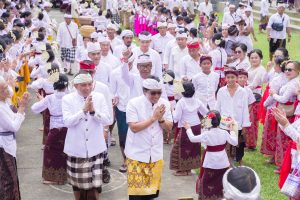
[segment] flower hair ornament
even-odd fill
[[[217,45],[220,45],[222,41],[221,39],[217,39],[217,41],[216,39],[214,43]]]
[[[201,120],[201,127],[205,129],[210,129],[212,126],[212,118],[216,115],[213,113],[209,113],[208,115]]]
[[[16,40],[16,37],[14,33],[12,32],[14,31],[10,31],[10,35],[15,43]]]
[[[210,112],[207,116],[207,118],[212,119],[217,116],[216,115],[216,114],[212,112]]]

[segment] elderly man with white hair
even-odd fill
[[[164,56],[165,46],[168,42],[174,38],[171,34],[167,32],[167,28],[168,26],[167,22],[159,22],[158,21],[157,26],[159,33],[153,36],[152,35],[152,39],[151,48],[152,48],[160,54],[161,60],[162,62]]]
[[[134,200],[153,199],[158,197],[160,188],[163,165],[163,130],[171,131],[173,125],[171,111],[169,102],[166,100],[161,98],[162,90],[162,85],[157,77],[151,77],[153,78],[148,78],[143,81],[142,86],[143,94],[129,101],[126,110],[126,117],[129,128],[128,130],[125,148],[125,154],[127,158],[128,172],[127,171],[128,181],[128,190],[129,200]]]
[[[99,199],[99,192],[101,191],[103,162],[104,157],[103,152],[107,149],[103,132],[104,127],[110,123],[110,116],[105,98],[102,94],[93,91],[93,80],[90,74],[85,74],[81,73],[76,75],[73,81],[76,90],[77,91],[64,96],[62,100],[62,106],[63,118],[65,125],[68,129],[64,147],[64,151],[67,155],[67,166],[68,182],[72,185],[75,198],[77,200],[81,199],[82,194],[87,199]]]
[[[94,43],[93,42],[89,42],[87,45],[88,56],[91,61],[96,65],[95,71],[94,78],[96,81],[99,81],[109,86],[110,75],[112,70],[112,69],[110,65],[102,61],[101,56],[101,50],[100,45],[98,42]]]
[[[121,34],[121,36],[122,40],[123,40],[121,45],[118,45],[115,49],[114,53],[112,54],[115,56],[119,59],[123,58],[122,57],[122,52],[129,48],[134,49],[132,48],[136,48],[136,46],[133,42],[134,34],[131,30],[123,30]]]
[[[1,179],[0,184],[0,192],[1,196],[7,199],[13,199],[17,200],[21,199],[20,194],[18,177],[17,172],[16,153],[17,149],[16,136],[16,132],[18,132],[25,118],[25,109],[29,102],[29,94],[27,93],[24,94],[18,103],[19,106],[17,112],[18,113],[14,113],[8,100],[11,98],[11,93],[8,85],[1,77],[0,82],[0,115],[1,117],[0,124],[0,175]]]
[[[65,21],[61,23],[60,23],[57,34],[57,42],[60,48],[61,52],[61,58],[63,62],[64,68],[64,72],[68,72],[71,76],[76,69],[75,58],[76,54],[77,42],[77,37],[79,33],[79,30],[77,24],[75,24],[72,20],[72,16],[68,14],[65,14],[64,17]]]
[[[133,53],[135,58],[133,69],[133,72],[138,73],[137,67],[137,63],[139,56],[144,55],[148,55],[150,61],[152,66],[151,73],[151,75],[158,76],[156,77],[162,78],[162,64],[160,56],[156,51],[151,48],[150,47],[152,37],[150,33],[146,31],[144,31],[139,34],[139,41],[140,47],[138,47],[132,50]]]

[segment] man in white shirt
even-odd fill
[[[123,30],[121,34],[121,36],[122,40],[123,40],[121,45],[116,46],[115,50],[113,54],[113,55],[119,59],[121,59],[123,57],[122,52],[129,48],[133,49],[134,48],[136,47],[134,43],[133,45],[133,39],[134,35],[132,31],[130,30]]]
[[[261,0],[260,8],[261,8],[260,12],[261,18],[260,20],[259,31],[262,32],[262,30],[266,30],[267,25],[269,18],[268,19],[269,11],[269,4],[268,0]]]
[[[201,12],[205,14],[206,16],[210,16],[211,12],[213,12],[213,8],[211,2],[210,4],[209,0],[205,0],[205,1],[200,3],[198,8],[199,12]]]
[[[171,55],[169,59],[169,65],[168,69],[173,70],[175,74],[175,79],[181,79],[180,72],[180,67],[182,60],[183,57],[187,55],[188,55],[187,42],[187,33],[183,32],[178,32],[176,35],[176,39],[177,45],[171,49]]]
[[[100,36],[98,39],[99,44],[100,42],[101,52],[101,61],[102,61],[110,66],[112,70],[116,68],[120,65],[120,60],[113,55],[112,54],[110,51],[110,47],[111,47],[110,41],[108,37]]]
[[[185,56],[182,58],[182,62],[180,64],[180,77],[183,78],[190,80],[194,76],[200,72],[201,72],[201,68],[199,67],[200,57],[201,57],[200,52],[200,45],[198,41],[191,41],[187,44],[188,52],[189,54]]]
[[[46,1],[43,5],[44,9],[42,13],[43,13],[44,17],[43,20],[46,24],[50,24],[51,22],[51,21],[50,17],[48,13],[50,12],[53,5],[52,4],[52,3]]]
[[[215,108],[216,100],[216,92],[218,88],[219,80],[219,75],[211,69],[212,65],[212,58],[208,55],[202,55],[200,59],[200,64],[202,71],[193,77],[192,81],[194,85],[195,89],[195,96],[209,109],[213,109]]]
[[[61,52],[61,58],[63,62],[64,66],[64,72],[68,72],[71,76],[72,75],[72,71],[76,71],[75,66],[76,68],[75,61],[77,42],[77,37],[79,33],[78,25],[72,22],[72,16],[67,14],[64,15],[64,16],[65,21],[60,24],[58,29],[57,36],[57,42],[60,48]]]
[[[62,104],[63,119],[68,130],[65,142],[64,151],[67,155],[67,164],[68,182],[72,185],[74,194],[76,200],[79,200],[82,193],[91,199],[99,199],[99,193],[101,190],[102,181],[103,153],[107,148],[106,147],[103,131],[103,127],[109,124],[110,119],[108,109],[103,95],[99,93],[93,92],[93,80],[90,74],[78,74],[73,81],[76,91],[63,97]]]
[[[17,171],[16,152],[17,148],[16,137],[16,133],[20,128],[25,118],[25,110],[29,102],[29,94],[26,92],[18,103],[18,108],[17,113],[13,112],[7,100],[11,98],[8,84],[4,80],[0,80],[0,115],[1,117],[0,124],[0,175],[1,179],[0,184],[0,193],[3,198],[8,199],[21,199],[20,194],[18,178]]]
[[[99,81],[109,86],[110,75],[112,70],[111,66],[110,65],[103,62],[101,58],[101,50],[100,45],[97,41],[96,43],[88,42],[87,45],[88,56],[91,61],[96,65],[95,71],[94,78],[96,81]]]
[[[230,26],[235,24],[238,20],[238,15],[236,13],[236,9],[235,5],[231,4],[229,6],[229,12],[224,13],[223,22],[222,20],[222,25],[226,25]]]
[[[172,35],[167,32],[167,22],[158,22],[157,25],[159,33],[153,36],[152,35],[152,39],[151,48],[158,52],[160,54],[161,60],[161,62],[164,56],[165,46],[168,42],[174,38]]]
[[[290,42],[291,38],[291,30],[290,17],[286,14],[284,13],[285,9],[285,4],[280,2],[277,6],[277,13],[273,14],[270,18],[267,27],[267,36],[269,43],[269,59],[272,60],[273,55],[277,48],[281,47],[285,48],[286,46],[286,36],[288,33],[288,42]]]
[[[160,55],[156,51],[151,48],[150,49],[151,39],[152,37],[150,33],[146,31],[144,31],[139,34],[139,39],[140,47],[135,48],[132,50],[135,59],[134,64],[132,71],[136,73],[138,73],[137,64],[138,57],[144,54],[149,55],[150,58],[152,63],[151,75],[158,76],[156,77],[162,78],[162,67]]]
[[[116,32],[118,29],[118,28],[115,24],[109,23],[107,26],[107,35],[111,42],[111,47],[110,49],[112,54],[113,54],[117,46],[122,44],[122,40],[121,42],[116,36]]]
[[[158,79],[153,77],[144,80],[142,85],[144,94],[129,101],[126,110],[126,116],[129,127],[125,147],[125,154],[127,158],[128,172],[128,194],[130,200],[139,199],[150,199],[157,198],[159,193],[163,164],[163,130],[170,131],[173,125],[171,111],[169,102],[159,97],[162,95],[162,86]],[[141,169],[136,172],[135,168]],[[154,174],[151,176],[147,175],[149,174]]]
[[[248,95],[245,89],[238,85],[237,80],[238,76],[238,72],[234,70],[226,70],[225,75],[227,86],[222,87],[218,92],[217,95],[216,111],[217,110],[220,112],[221,116],[230,117],[237,121],[239,133],[239,141],[241,141],[236,149],[236,155],[230,155],[236,158],[234,159],[242,165],[242,159],[244,155],[245,140],[244,137],[246,134],[246,128],[251,126],[249,115],[248,102]]]

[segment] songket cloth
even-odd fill
[[[276,166],[281,167],[284,156],[285,153],[289,145],[289,142],[293,140],[285,134],[278,125],[277,130],[276,141],[275,158],[275,162]],[[293,116],[289,117],[287,117],[290,123],[293,123],[295,117]]]
[[[251,107],[250,116],[251,126],[247,128],[246,145],[246,147],[253,149],[255,149],[257,145],[258,134],[259,124],[259,120],[258,116],[260,105],[260,103],[258,102],[254,102]]]
[[[155,162],[146,163],[134,160],[128,159],[127,160],[127,167],[128,195],[131,196],[148,196],[152,198],[156,198],[160,189],[161,185],[161,179],[164,161],[162,160]]]
[[[3,200],[19,200],[22,198],[20,197],[19,182],[17,172],[17,166],[15,157],[5,152],[3,148],[0,148],[0,199]]]
[[[185,128],[181,128],[181,131],[179,132],[171,151],[170,165],[170,169],[172,170],[181,171],[187,171],[193,169],[199,168],[201,161],[201,144],[199,143],[191,143],[187,135]],[[194,135],[200,135],[201,133],[201,125],[198,125],[191,127],[192,131],[193,131]]]
[[[66,172],[67,166],[67,155],[63,152],[64,146],[67,130],[67,128],[63,127],[65,128],[55,128],[51,129],[49,135],[48,133],[48,138],[45,145],[44,152],[43,167],[42,176],[46,181],[50,181],[60,183],[58,184],[63,184],[67,182],[67,170]]]
[[[263,129],[262,138],[261,150],[260,151],[261,153],[266,155],[273,156],[275,155],[276,144],[277,126],[278,125],[276,120],[273,114],[271,109],[268,109],[267,112],[266,117],[264,121],[264,125]]]

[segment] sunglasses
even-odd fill
[[[150,94],[151,96],[160,95],[162,94],[162,91],[150,91]]]
[[[291,72],[295,69],[290,68],[286,68],[285,71],[286,72]]]

